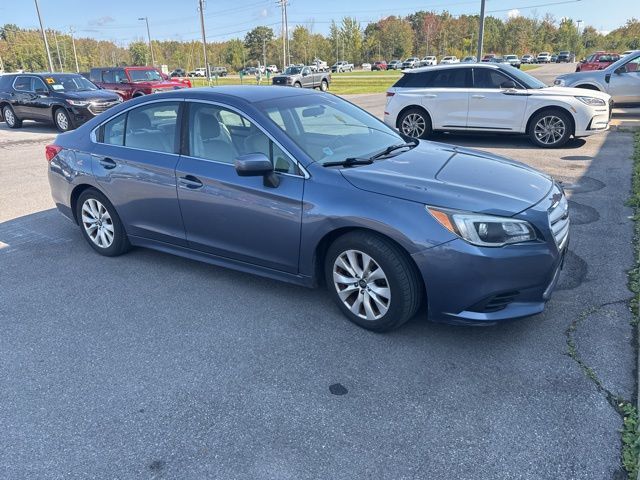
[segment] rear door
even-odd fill
[[[185,233],[177,198],[175,172],[179,157],[179,122],[182,101],[161,101],[148,102],[117,116],[99,127],[92,157],[92,170],[99,184],[118,212],[129,235],[161,242],[186,246]]]
[[[13,82],[13,91],[11,95],[12,99],[11,101],[12,107],[16,115],[21,119],[27,118],[32,119],[28,114],[28,104],[34,93],[32,90],[32,77],[27,75],[18,75]]]
[[[523,122],[528,100],[528,95],[526,89],[516,83],[517,89],[503,88],[504,82],[515,82],[512,78],[497,69],[476,67],[473,70],[473,88],[470,92],[468,122],[468,128],[473,130],[502,131],[506,132],[513,131],[519,131]]]
[[[209,103],[189,102],[186,150],[180,159],[176,172],[180,206],[190,247],[202,251],[238,261],[296,274],[298,269],[304,178],[291,158],[256,125],[242,116],[242,126],[225,124],[231,119],[240,115],[226,107]],[[233,163],[239,155],[257,152],[265,154],[274,164],[280,183],[275,188],[264,185],[263,177],[239,177]]]
[[[431,115],[433,129],[466,129],[469,104],[469,94],[471,83],[471,68],[442,68],[442,69],[414,74],[422,77],[418,79],[419,88],[415,90],[420,96],[421,103]]]

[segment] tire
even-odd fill
[[[528,133],[531,140],[536,146],[544,148],[558,148],[567,143],[572,133],[572,121],[568,114],[560,110],[551,109],[536,113],[529,121],[529,129]]]
[[[18,119],[13,110],[11,106],[5,105],[2,110],[4,120],[8,127],[14,129],[22,127],[22,120]]]
[[[404,251],[391,241],[374,233],[359,231],[346,234],[336,240],[328,249],[325,260],[325,279],[331,296],[348,319],[363,328],[378,332],[387,331],[399,327],[415,315],[421,303],[423,291],[417,270]]]
[[[320,86],[320,90],[324,92],[326,92],[327,91],[329,87],[328,86],[328,82],[326,80],[322,80]]]
[[[424,110],[417,108],[413,108],[404,112],[400,117],[398,121],[398,130],[405,135],[415,138],[426,139],[432,134],[432,125],[430,117]]]
[[[121,255],[130,249],[130,244],[125,230],[113,205],[102,193],[95,189],[89,188],[83,192],[77,200],[76,209],[76,215],[83,237],[95,251],[102,255],[111,257]]]
[[[63,108],[57,108],[53,113],[53,118],[54,124],[58,130],[62,133],[66,132],[73,129],[70,117],[67,111]]]
[[[300,82],[296,82],[295,84],[294,82],[294,87],[297,88],[301,88],[302,86]]]

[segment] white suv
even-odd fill
[[[438,64],[437,57],[433,56],[425,56],[420,62],[420,66],[434,66]]]
[[[459,59],[455,56],[446,56],[441,59],[440,64],[447,64],[460,63]]]
[[[528,134],[536,146],[550,148],[563,146],[572,136],[582,137],[606,130],[609,124],[612,98],[606,93],[574,88],[549,87],[528,74],[507,65],[486,64],[458,64],[416,69],[405,73],[387,92],[387,101],[384,114],[384,122],[410,137],[427,138],[432,131],[474,131]]]

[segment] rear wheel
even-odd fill
[[[17,118],[11,106],[5,105],[2,111],[4,120],[8,127],[13,129],[22,127],[22,121]]]
[[[558,148],[567,143],[571,135],[571,128],[572,124],[568,114],[560,110],[547,110],[536,114],[531,119],[528,133],[533,143],[538,146],[544,148]]]
[[[300,82],[296,82],[295,84],[294,82],[294,87],[299,88],[303,87],[302,86]]]
[[[84,238],[95,251],[104,256],[118,256],[129,250],[130,246],[125,230],[114,207],[102,193],[90,187],[82,193],[78,199],[76,206],[76,216]]]
[[[322,80],[320,86],[320,90],[323,91],[323,92],[328,90],[328,82],[326,80]]]
[[[388,239],[369,232],[353,232],[340,237],[330,246],[325,259],[325,275],[328,288],[332,296],[342,311],[351,321],[364,328],[380,332],[397,328],[411,318],[417,311],[422,299],[422,287],[415,267],[401,249]]]
[[[400,132],[410,137],[424,139],[428,137],[432,132],[432,126],[430,117],[424,110],[417,108],[413,108],[403,113],[399,119],[398,123]]]

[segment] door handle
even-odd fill
[[[435,94],[427,94],[423,96],[426,98],[435,98],[438,96]]]
[[[115,161],[108,157],[104,157],[104,158],[99,159],[99,163],[106,169],[112,169],[116,167],[116,165],[117,165]]]
[[[485,95],[475,94],[471,96],[472,98],[477,99],[483,99],[487,97]]]
[[[185,175],[187,176],[179,177],[179,183],[188,188],[193,189],[199,189],[203,187],[203,183],[197,178],[195,176],[189,175]]]

